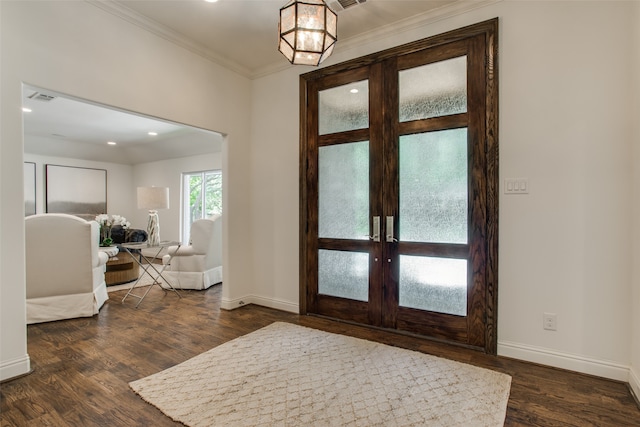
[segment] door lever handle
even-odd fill
[[[394,217],[392,216],[387,216],[386,219],[386,242],[398,242],[398,241],[394,236]]]
[[[372,236],[368,236],[370,240],[372,240],[376,242],[380,242],[380,216],[373,216],[372,219],[372,230],[373,234]]]

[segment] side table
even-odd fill
[[[164,241],[155,246],[149,246],[146,242],[138,243],[124,243],[119,245],[126,250],[129,254],[138,264],[143,269],[142,273],[123,298],[122,303],[130,296],[140,299],[135,307],[137,308],[141,303],[154,285],[158,285],[166,294],[169,289],[181,298],[180,294],[162,274],[167,266],[164,265],[158,270],[153,262],[156,258],[157,259],[163,248],[171,246],[181,246],[181,242],[169,241]],[[146,274],[154,280],[142,296],[132,293],[135,288],[139,285],[141,278]],[[148,257],[143,254],[141,250],[149,248],[158,249],[152,257]],[[131,250],[138,250],[140,258],[146,262],[146,265],[140,260],[132,254]],[[164,280],[168,288],[162,287],[160,279]],[[174,255],[170,254],[171,258]]]
[[[131,282],[135,280],[139,277],[139,268],[138,263],[135,262],[135,258],[125,251],[121,251],[115,256],[109,258],[108,262],[106,263],[105,280],[107,286],[117,285]]]

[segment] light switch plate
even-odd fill
[[[506,178],[504,185],[504,194],[529,194],[529,183],[528,178]]]

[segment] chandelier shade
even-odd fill
[[[323,0],[292,0],[280,9],[279,32],[279,50],[292,64],[301,65],[312,65],[317,66],[330,56],[337,40],[337,15],[326,4]]]

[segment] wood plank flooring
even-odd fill
[[[640,426],[640,411],[626,384],[505,358],[492,356],[430,341],[346,324],[315,317],[302,316],[251,305],[231,311],[220,310],[221,286],[215,286],[206,291],[181,291],[183,299],[154,287],[138,309],[134,309],[135,299],[120,303],[125,291],[113,292],[99,314],[91,318],[74,319],[28,326],[28,349],[34,373],[0,384],[0,426],[179,426],[153,407],[146,403],[130,390],[128,383],[172,366],[222,343],[277,321],[284,321],[424,352],[507,373],[513,377],[505,426]]]

